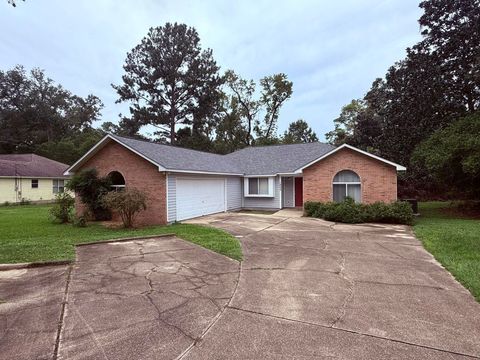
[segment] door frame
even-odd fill
[[[294,208],[295,206],[295,177],[293,176],[283,176],[282,179],[281,184],[282,182],[282,208]],[[285,189],[286,179],[290,179],[292,184],[292,206],[287,206],[285,203],[285,195],[286,193]]]
[[[303,177],[299,177],[299,176],[294,178],[294,203],[295,207],[303,207]],[[297,205],[297,191],[296,193],[297,182],[298,180],[301,181],[301,194],[300,192],[301,198],[301,204],[299,205]]]

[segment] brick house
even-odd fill
[[[64,175],[70,175],[83,169],[96,168],[101,176],[111,175],[113,187],[135,187],[148,194],[148,209],[140,214],[138,220],[140,224],[164,224],[213,213],[242,209],[278,209],[292,207],[302,207],[305,201],[342,201],[347,195],[359,202],[370,203],[379,201],[390,202],[397,200],[397,171],[405,171],[404,167],[346,144],[338,147],[318,142],[301,144],[250,147],[225,155],[220,155],[121,137],[108,134],[66,171]],[[82,204],[77,200],[77,211],[82,213]]]

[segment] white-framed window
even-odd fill
[[[274,189],[274,177],[248,177],[244,179],[244,196],[249,197],[273,197]]]
[[[342,202],[347,197],[352,197],[357,203],[361,202],[361,181],[359,176],[355,172],[348,170],[342,170],[336,174],[333,180],[333,201],[338,202]]]
[[[63,193],[64,191],[64,179],[53,179],[53,192],[54,194]]]
[[[36,188],[35,189],[39,187],[39,180],[37,179],[32,179],[31,182],[31,187],[32,189]]]

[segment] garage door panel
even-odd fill
[[[177,220],[183,220],[204,215],[225,211],[225,183],[224,179],[216,178],[215,179],[209,178],[208,179],[196,178],[192,179],[188,178],[177,178],[176,190],[177,206]]]

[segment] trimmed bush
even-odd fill
[[[304,205],[304,212],[305,216],[321,218],[329,221],[347,223],[358,223],[373,222],[403,224],[413,224],[413,212],[409,203],[400,201],[395,202],[388,204],[382,202],[378,202],[371,204],[356,204],[352,198],[346,198],[343,202],[337,203],[331,202],[327,203],[313,202],[306,202]]]
[[[346,198],[343,202],[339,203],[331,203],[325,211],[322,217],[326,220],[335,222],[352,223],[359,223],[364,222],[364,211],[360,206],[356,205],[353,199]]]
[[[67,223],[72,219],[73,208],[75,200],[70,194],[66,193],[60,193],[55,196],[55,201],[53,205],[50,210],[50,214],[53,219],[53,221],[61,223]]]

